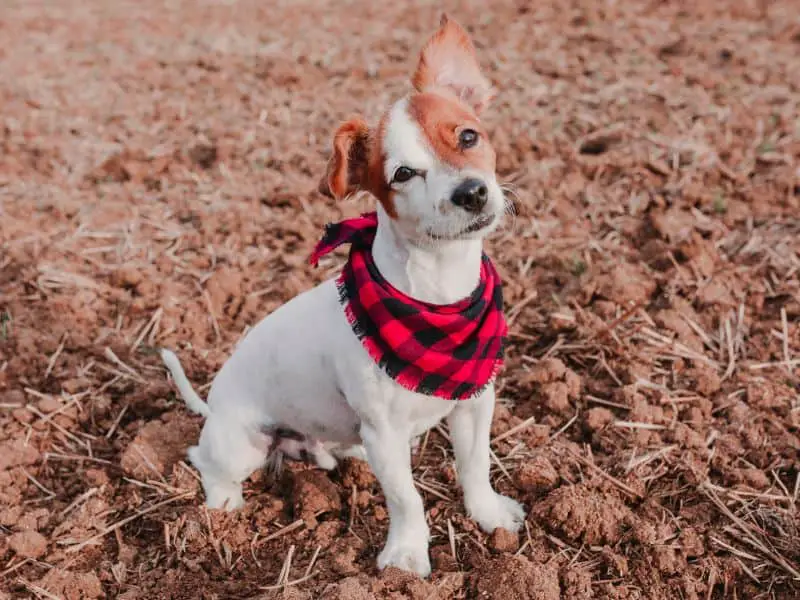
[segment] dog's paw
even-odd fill
[[[233,484],[214,484],[206,487],[206,504],[209,509],[221,509],[230,512],[237,510],[243,507],[245,503],[243,498],[241,485]]]
[[[524,521],[526,514],[523,506],[511,498],[492,492],[476,499],[471,502],[467,509],[471,518],[476,521],[483,531],[490,533],[497,528],[502,528],[512,532],[519,531]]]
[[[331,453],[336,457],[340,459],[348,458],[348,457],[367,462],[368,460],[366,451],[363,445],[357,444],[359,445],[337,446],[330,449]]]
[[[432,571],[428,554],[427,542],[409,542],[409,540],[399,540],[396,542],[389,541],[378,557],[378,566],[380,570],[384,569],[391,566],[407,571],[413,572],[423,578],[428,577]]]
[[[338,463],[335,457],[331,453],[323,449],[313,453],[313,460],[318,468],[328,471],[335,469]]]

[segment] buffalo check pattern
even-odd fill
[[[373,261],[371,250],[377,228],[377,214],[373,212],[326,226],[325,233],[309,259],[316,266],[320,258],[346,242],[351,244],[349,257],[337,280],[340,299],[353,330],[371,357],[388,376],[407,389],[426,395],[451,400],[464,400],[476,396],[492,382],[502,365],[507,326],[503,313],[502,285],[498,274],[488,256],[482,255],[480,283],[470,296],[454,304],[438,305],[418,301],[402,293],[383,278]]]

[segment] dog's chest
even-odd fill
[[[458,401],[446,400],[413,392],[405,389],[383,372],[370,356],[353,333],[349,331],[342,344],[347,346],[347,351],[337,354],[339,366],[340,382],[343,387],[349,404],[356,412],[361,420],[374,421],[386,420],[391,423],[398,429],[408,431],[411,437],[419,435],[436,425],[454,409]]]

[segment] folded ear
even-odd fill
[[[417,68],[412,80],[414,88],[420,92],[442,89],[448,90],[470,106],[478,115],[488,104],[494,95],[491,84],[482,74],[473,43],[467,33],[460,25],[443,14],[439,29],[430,39],[422,49]]]
[[[319,183],[318,191],[327,196],[337,199],[341,199],[354,192],[364,188],[367,184],[369,127],[362,118],[353,118],[342,124],[335,133],[333,144],[333,154],[328,163],[326,173]]]

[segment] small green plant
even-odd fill
[[[759,154],[763,154],[775,151],[776,148],[774,143],[770,141],[766,141],[758,146],[757,151]]]
[[[571,262],[570,267],[570,271],[574,276],[579,277],[587,271],[588,267],[585,261],[578,257],[574,257]]]
[[[727,211],[727,202],[724,196],[721,192],[717,192],[714,197],[712,206],[715,213],[718,214],[725,214]]]
[[[8,339],[11,333],[11,326],[13,319],[11,314],[9,310],[5,309],[0,316],[0,339],[4,340],[4,341]]]

